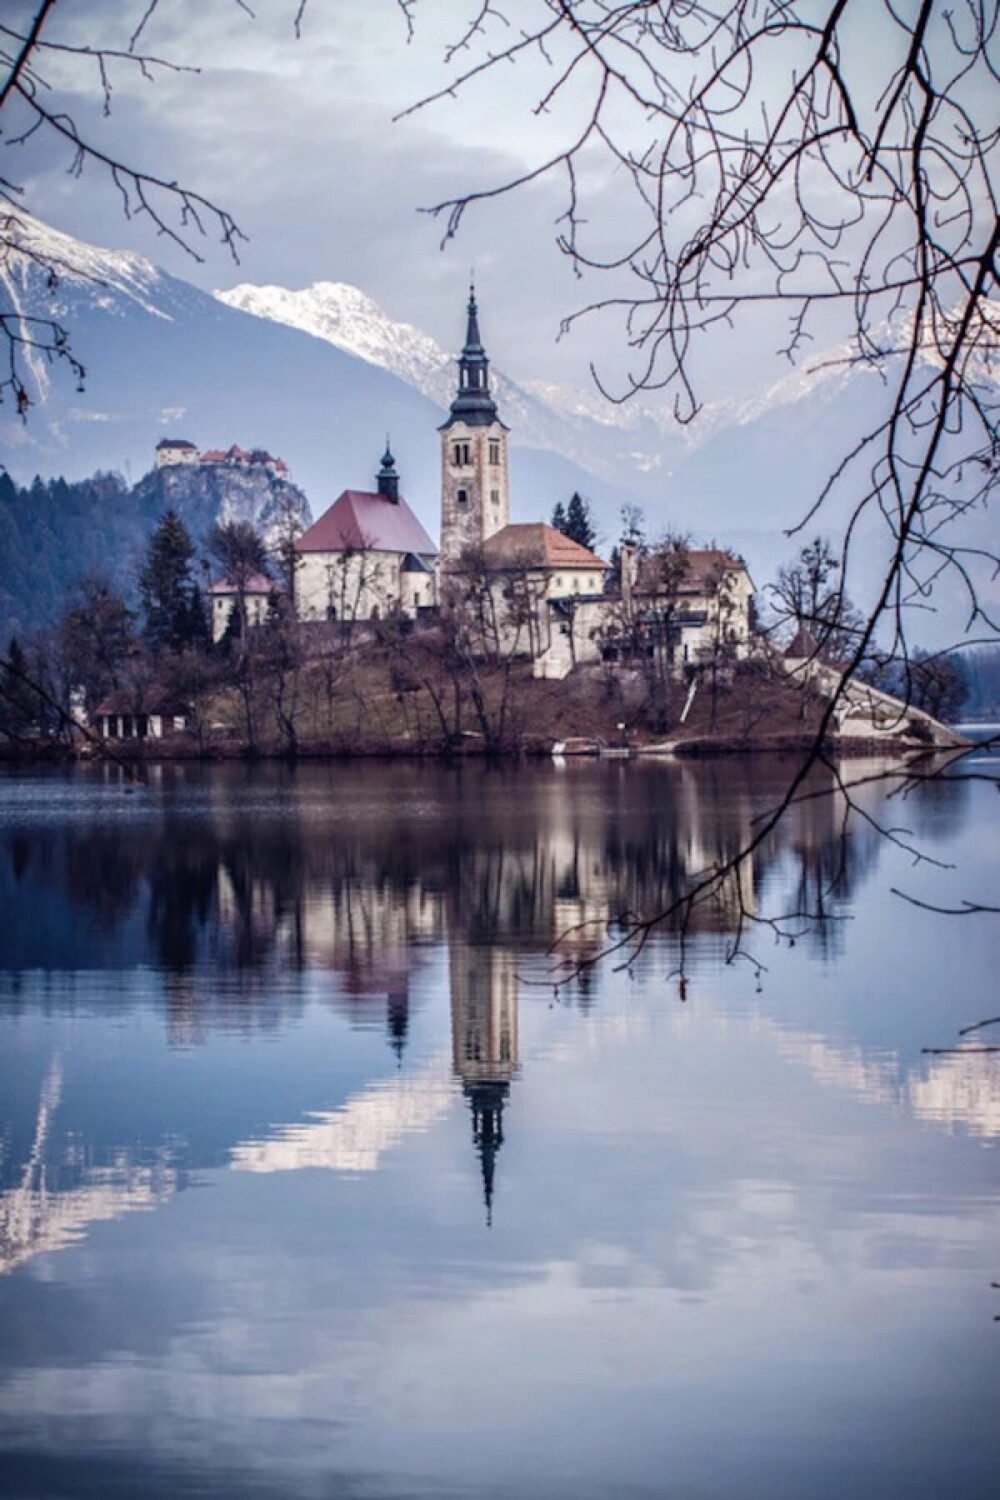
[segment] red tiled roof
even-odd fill
[[[395,503],[377,493],[345,490],[321,517],[295,542],[298,552],[334,552],[353,549],[432,555],[438,550],[404,499]]]
[[[545,523],[516,523],[508,525],[488,538],[483,545],[483,551],[488,560],[504,564],[567,570],[578,569],[605,569],[609,565],[592,552]]]
[[[225,461],[226,454],[220,450],[207,450],[201,454],[201,462],[206,463],[220,463]]]
[[[256,572],[249,575],[246,580],[244,591],[245,595],[268,594],[274,587],[273,582],[265,576]],[[239,591],[235,582],[228,578],[224,578],[212,584],[210,590],[211,595],[236,595]]]
[[[171,695],[161,686],[151,684],[137,690],[121,689],[113,690],[94,710],[95,716],[149,714],[186,714],[188,710],[183,700]]]
[[[667,569],[667,577],[673,571],[676,592],[680,594],[701,594],[715,590],[725,574],[732,572],[746,572],[745,565],[738,559],[719,549],[688,550],[684,555],[685,569],[679,575],[671,569]],[[638,588],[640,592],[660,593],[664,589],[664,570],[660,564],[661,560],[655,554],[640,561],[638,571]]]

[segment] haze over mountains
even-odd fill
[[[417,328],[392,319],[355,286],[323,281],[301,290],[243,284],[214,296],[162,271],[141,255],[97,249],[32,220],[29,245],[61,268],[54,290],[29,255],[13,258],[0,272],[15,308],[28,315],[56,317],[67,326],[88,374],[82,395],[61,369],[35,363],[38,400],[25,425],[0,406],[0,453],[15,482],[28,483],[34,474],[80,478],[99,469],[119,469],[135,479],[151,466],[155,444],[164,435],[187,437],[200,446],[262,447],[281,455],[318,516],[343,488],[370,484],[388,430],[400,468],[404,492],[432,536],[439,527],[439,426],[454,388],[454,357]],[[709,403],[696,424],[677,424],[668,397],[614,406],[593,391],[535,382],[520,385],[504,376],[504,329],[491,321],[488,288],[480,288],[481,326],[491,358],[501,415],[511,429],[513,519],[545,518],[577,488],[591,499],[605,551],[618,536],[622,503],[642,503],[651,537],[669,528],[743,552],[759,584],[802,542],[782,533],[805,512],[844,447],[845,434],[860,431],[883,393],[876,376],[848,368],[834,353],[817,357],[751,401]],[[880,547],[873,538],[868,552],[862,545],[849,588],[863,597],[878,574]],[[951,611],[947,620],[928,617],[926,637],[960,629],[960,616]],[[455,342],[463,335],[466,287],[456,285]],[[824,528],[836,533],[836,516]]]

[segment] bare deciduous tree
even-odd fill
[[[638,0],[540,0],[519,9],[517,27],[494,0],[480,7],[449,50],[452,76],[442,90],[413,104],[410,113],[443,98],[469,97],[484,76],[504,68],[511,99],[510,64],[527,64],[537,112],[548,120],[535,165],[430,206],[452,238],[469,209],[559,174],[566,187],[557,240],[578,271],[608,276],[609,291],[565,320],[617,310],[635,369],[616,391],[594,375],[610,400],[663,391],[681,423],[699,412],[698,360],[720,334],[770,311],[783,353],[796,360],[816,335],[834,328],[845,343],[844,363],[876,373],[870,423],[845,437],[842,455],[817,495],[807,497],[798,530],[830,514],[845,575],[862,521],[877,524],[885,569],[846,650],[839,684],[827,699],[812,747],[740,859],[747,857],[796,799],[818,760],[848,685],[870,652],[906,664],[915,619],[945,587],[965,597],[969,636],[996,637],[998,624],[979,581],[1000,569],[997,552],[968,539],[962,522],[990,501],[999,473],[996,367],[1000,269],[1000,138],[995,119],[1000,11],[997,0],[924,0],[902,9],[890,0],[692,0],[653,6]],[[629,212],[601,213],[605,178],[590,168],[602,159],[631,190]],[[686,909],[713,892],[719,875],[711,873],[682,898]]]
[[[231,215],[223,208],[164,173],[151,172],[111,152],[94,134],[81,130],[48,82],[47,73],[57,66],[82,94],[91,89],[100,97],[104,116],[111,112],[116,85],[124,74],[137,74],[152,84],[162,73],[194,72],[198,69],[143,50],[144,36],[159,6],[159,0],[148,0],[136,25],[126,19],[111,23],[107,42],[95,20],[95,35],[79,41],[78,18],[52,0],[40,0],[21,22],[5,15],[0,18],[0,146],[17,148],[30,141],[43,143],[53,160],[64,160],[71,175],[79,179],[86,172],[103,175],[117,189],[125,217],[144,216],[156,229],[199,261],[198,241],[214,236],[235,258],[242,233]],[[9,279],[0,274],[0,401],[7,395],[24,418],[33,402],[30,366],[36,360],[65,365],[81,389],[86,373],[72,346],[71,331],[58,317],[23,311],[11,296]],[[0,160],[0,273],[6,271],[16,257],[26,259],[40,270],[50,291],[55,292],[66,267],[48,244],[34,234],[23,185],[11,174],[9,153]]]

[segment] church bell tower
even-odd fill
[[[466,547],[479,545],[509,523],[509,501],[506,426],[500,421],[490,388],[489,363],[479,332],[478,311],[474,288],[470,288],[465,345],[458,360],[459,385],[446,422],[441,426],[442,463],[441,560],[445,567],[456,561]]]

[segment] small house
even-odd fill
[[[240,594],[240,588],[237,582],[225,577],[210,586],[212,633],[213,642],[217,643],[225,634]],[[246,624],[251,627],[263,624],[267,616],[271,595],[275,588],[273,581],[262,574],[253,572],[244,580],[242,590],[246,612]]]
[[[118,689],[109,694],[97,707],[93,716],[93,727],[101,738],[111,740],[153,739],[158,740],[166,739],[186,729],[189,712],[188,706],[158,686],[148,686],[141,689]]]

